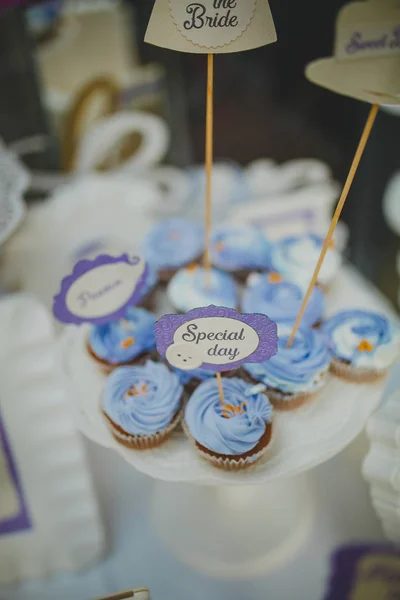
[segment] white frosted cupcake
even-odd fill
[[[323,326],[323,332],[326,337],[330,349],[333,355],[332,370],[336,375],[350,380],[362,382],[375,380],[385,375],[399,357],[400,351],[400,337],[398,328],[388,320],[385,316],[362,310],[350,310],[339,313],[326,321]]]
[[[236,309],[239,302],[237,286],[232,276],[216,269],[211,269],[209,276],[203,267],[194,264],[187,268],[182,269],[175,274],[169,284],[167,290],[167,294],[170,301],[176,310],[182,313],[186,313],[195,308],[205,306],[213,305]]]
[[[323,239],[318,236],[310,234],[311,235],[295,236],[287,237],[274,244],[271,249],[271,269],[276,271],[282,275],[287,281],[297,283],[304,291],[308,288],[323,247]],[[327,253],[318,278],[318,285],[326,291],[334,280],[342,264],[342,259],[340,253],[332,246]]]

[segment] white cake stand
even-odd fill
[[[311,403],[294,412],[275,413],[274,436],[269,453],[252,468],[238,473],[220,471],[201,459],[180,431],[159,448],[142,452],[127,449],[113,439],[100,410],[100,399],[105,378],[85,349],[87,328],[68,328],[62,337],[60,349],[73,409],[78,426],[84,434],[97,443],[114,450],[135,468],[157,480],[152,507],[152,517],[159,534],[171,550],[190,565],[220,576],[242,578],[274,568],[290,557],[302,545],[312,523],[313,497],[310,470],[340,452],[362,431],[368,418],[380,403],[386,380],[368,384],[353,384],[331,376],[327,386]],[[328,314],[347,307],[362,307],[383,312],[395,318],[389,306],[356,271],[346,268],[329,296]]]

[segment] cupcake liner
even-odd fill
[[[270,429],[270,437],[266,444],[259,450],[244,457],[233,458],[221,455],[210,453],[199,444],[192,436],[188,429],[184,420],[182,421],[182,427],[190,443],[197,453],[204,459],[211,463],[217,468],[228,471],[237,471],[247,469],[252,467],[264,456],[271,451],[274,439],[274,428],[271,423],[266,426]]]
[[[103,414],[108,426],[117,442],[131,449],[144,450],[155,448],[161,445],[171,434],[174,430],[181,423],[183,416],[183,408],[180,408],[173,419],[170,423],[167,428],[154,434],[148,435],[132,435],[125,433],[111,421],[103,411]]]
[[[334,359],[331,364],[331,372],[335,375],[348,381],[363,383],[373,382],[382,378],[386,375],[388,370],[379,371],[359,368],[347,364],[339,359]]]
[[[296,394],[287,394],[284,392],[277,389],[269,388],[266,385],[265,393],[273,406],[276,410],[288,412],[299,408],[316,398],[319,392],[324,388],[328,381],[328,370],[325,373],[321,374],[321,378],[318,387],[309,392],[303,392]],[[245,372],[245,380],[253,385],[258,385],[263,382],[257,381]]]

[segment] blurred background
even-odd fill
[[[165,162],[181,167],[203,161],[206,61],[202,55],[181,54],[144,44],[143,39],[154,0],[128,0],[124,2],[95,0],[55,0],[31,4],[29,10],[21,7],[4,10],[0,18],[0,132],[7,144],[35,134],[46,134],[48,143],[44,150],[26,158],[28,166],[48,170],[70,170],[79,138],[95,120],[120,108],[141,109],[163,116],[171,130],[171,142]],[[335,15],[344,2],[340,0],[317,1],[270,0],[280,43],[244,53],[218,56],[215,67],[215,157],[244,165],[263,156],[279,162],[300,158],[319,158],[332,169],[333,177],[343,184],[368,111],[367,105],[330,93],[309,83],[303,75],[306,63],[318,57],[330,55],[333,47]],[[351,229],[350,260],[394,302],[397,296],[396,255],[398,244],[397,237],[386,224],[382,210],[382,198],[387,184],[399,166],[396,142],[400,121],[396,116],[381,111],[344,213],[344,219]],[[140,139],[133,135],[122,148],[120,158],[125,158],[140,145]],[[97,166],[107,170],[107,163]]]

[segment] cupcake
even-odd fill
[[[118,366],[143,363],[150,358],[156,347],[154,327],[155,321],[153,314],[142,308],[129,307],[124,318],[101,325],[92,326],[89,333],[87,347],[90,354],[101,366],[103,371],[108,373]]]
[[[208,369],[200,368],[187,371],[180,370],[180,369],[175,368],[173,369],[177,374],[182,384],[189,395],[193,393],[202,382],[215,377],[215,372]],[[233,370],[224,372],[222,375],[224,378],[236,376],[240,376],[241,370],[239,369],[235,369]]]
[[[332,371],[337,375],[346,379],[359,382],[372,381],[386,374],[388,370],[396,361],[399,357],[400,345],[399,329],[389,322],[387,318],[382,315],[362,310],[347,310],[336,315],[326,321],[323,326],[323,332],[326,336],[330,348],[333,354]]]
[[[212,235],[211,246],[211,259],[214,266],[220,269],[231,273],[242,281],[248,276],[251,271],[264,271],[268,269],[270,264],[270,244],[260,229],[256,227],[236,226],[230,226],[228,225],[217,229]]]
[[[148,361],[145,365],[130,367],[121,367],[117,369],[107,378],[104,389],[102,402],[103,412],[110,430],[117,441],[128,447],[140,450],[157,447],[170,435],[180,422],[182,413],[184,391],[177,375],[169,370],[164,364]]]
[[[184,429],[190,440],[202,457],[209,461],[217,467],[227,470],[237,470],[249,467],[264,455],[270,445],[272,432],[272,407],[266,395],[259,392],[257,388],[237,378],[224,379],[223,384],[225,404],[221,404],[216,377],[202,383],[196,390],[189,400],[185,410],[184,421]]]
[[[216,269],[212,269],[208,275],[204,268],[197,265],[191,265],[190,267],[178,271],[171,280],[167,289],[167,294],[170,301],[176,310],[182,313],[186,313],[195,308],[204,306],[213,305],[236,309],[238,306],[238,288],[232,276]]]
[[[319,236],[313,235],[304,235],[288,237],[279,241],[272,246],[271,253],[271,269],[278,272],[288,281],[293,282],[300,286],[302,290],[306,291],[309,285],[318,262],[323,246],[323,240]],[[318,285],[326,292],[337,274],[340,268],[342,261],[341,256],[332,245],[327,253],[318,278]]]
[[[142,251],[145,259],[156,271],[159,279],[164,282],[168,281],[174,274],[179,269],[199,260],[203,256],[204,242],[204,236],[203,227],[193,222],[180,218],[175,218],[162,221],[151,230],[145,238]]]
[[[245,364],[245,370],[253,383],[263,383],[266,387],[266,392],[272,404],[277,408],[283,410],[290,410],[295,409],[302,405],[325,385],[331,361],[331,355],[322,334],[318,331],[307,327],[300,328],[297,333],[292,345],[288,348],[288,342],[294,322],[282,322],[278,324],[278,353],[268,361],[258,364]]]
[[[246,313],[259,313],[264,314],[276,322],[284,320],[291,320],[295,321],[300,310],[304,297],[304,293],[298,285],[284,280],[282,276],[275,272],[271,272],[266,274],[252,273],[247,280],[247,286],[244,293],[242,303],[242,310]],[[316,326],[320,324],[323,315],[325,302],[324,295],[319,288],[314,288],[303,318],[303,324],[310,326]]]

